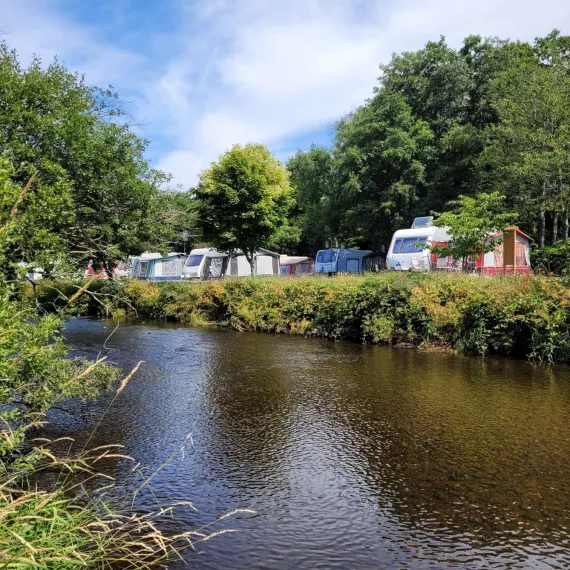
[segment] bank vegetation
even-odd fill
[[[382,272],[378,274],[352,276],[293,278],[241,279],[200,282],[95,281],[91,285],[92,289],[78,309],[83,314],[105,314],[117,317],[134,316],[175,321],[190,325],[220,325],[243,331],[258,331],[350,340],[367,343],[413,346],[423,349],[447,349],[479,355],[500,354],[552,362],[570,362],[570,290],[563,280],[539,276],[510,276],[489,278],[467,275]],[[81,286],[81,282],[52,284],[44,282],[38,292],[40,303],[45,307],[56,306]]]

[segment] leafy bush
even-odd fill
[[[562,241],[553,245],[542,248],[536,248],[531,251],[531,262],[536,271],[544,273],[557,275],[570,276],[570,241]]]
[[[499,353],[553,361],[570,361],[570,290],[562,281],[538,276],[513,276],[489,278],[446,274],[406,274],[385,272],[377,275],[297,278],[240,279],[193,283],[183,282],[160,283],[129,281],[122,285],[110,282],[98,282],[97,289],[100,303],[92,306],[93,311],[123,310],[127,314],[178,321],[192,325],[211,324],[230,326],[236,329],[295,334],[387,344],[409,343],[426,348],[445,347],[475,354]],[[40,291],[40,302],[49,295],[48,287]]]

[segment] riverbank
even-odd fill
[[[341,276],[334,278],[283,278],[212,281],[203,283],[171,282],[160,283],[131,280],[121,282],[93,281],[78,310],[84,314],[112,314],[117,317],[132,315],[148,318],[172,320],[191,325],[215,324],[241,330],[283,333],[393,345],[406,344],[426,349],[446,349],[475,354],[500,354],[557,362],[570,362],[570,290],[562,281],[536,276],[516,276],[488,279],[470,276],[439,274],[400,274],[387,272],[368,276]],[[64,295],[71,296],[82,283],[61,283],[56,286],[46,282],[38,285],[38,297],[44,306],[60,302]]]

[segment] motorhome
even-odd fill
[[[422,270],[427,271],[432,269],[432,256],[429,246],[447,243],[450,237],[446,228],[437,227],[432,225],[433,217],[422,217],[415,219],[410,229],[403,229],[395,232],[390,245],[386,259],[387,269],[404,271],[413,270]]]
[[[366,259],[373,256],[373,252],[368,250],[359,250],[339,248],[333,248],[318,251],[315,264],[315,273],[326,274],[330,275],[338,273],[362,273],[366,267]]]
[[[530,244],[532,239],[519,229],[513,228],[487,236],[484,240],[486,244],[492,243],[493,249],[483,254],[469,256],[465,259],[456,259],[443,253],[439,255],[432,253],[430,247],[438,245],[445,246],[452,240],[447,228],[433,226],[431,217],[415,218],[412,228],[396,231],[392,239],[387,256],[387,269],[407,271],[412,270],[441,270],[446,271],[465,270],[483,275],[493,275],[509,273],[531,273],[530,258]]]
[[[200,280],[204,280],[220,278],[225,275],[229,258],[227,253],[220,252],[213,248],[192,249],[183,269],[182,274],[182,279]]]

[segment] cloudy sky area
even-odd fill
[[[131,101],[130,112],[142,126],[143,135],[151,141],[147,154],[154,166],[173,173],[175,181],[187,187],[195,183],[199,172],[231,145],[250,141],[266,143],[282,161],[313,143],[330,145],[332,126],[340,117],[364,101],[377,83],[378,65],[389,60],[392,53],[415,49],[443,34],[452,46],[458,46],[468,34],[527,40],[546,34],[555,27],[570,35],[570,0],[285,0],[15,0],[0,0],[0,28],[6,41],[19,51],[24,63],[36,52],[47,62],[56,54],[72,69],[85,72],[88,83],[104,86],[111,84]]]

